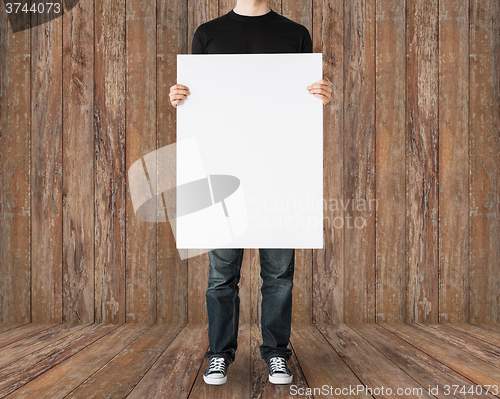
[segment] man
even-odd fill
[[[313,53],[312,39],[307,28],[284,17],[269,9],[266,0],[238,0],[235,8],[227,14],[199,26],[194,34],[192,45],[192,54],[299,53]],[[208,288],[206,294],[209,323],[209,349],[205,356],[210,359],[210,364],[204,373],[204,382],[214,385],[224,384],[227,380],[227,367],[235,360],[239,317],[239,283],[243,253],[243,249],[216,249],[209,252],[210,263]],[[292,353],[288,346],[291,330],[293,277],[294,271],[294,249],[260,249],[261,276],[263,280],[262,289],[262,310],[261,323],[263,343],[260,347],[261,358],[268,364],[270,382],[277,384],[290,384],[293,377],[287,365]],[[332,86],[323,79],[307,87],[308,92],[321,100],[325,105],[331,100]],[[179,83],[170,88],[170,98],[172,106],[176,107],[190,95],[189,88]]]

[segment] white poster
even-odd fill
[[[323,248],[323,102],[308,92],[307,87],[322,79],[322,53],[309,54],[184,55],[177,55],[177,83],[187,86],[191,93],[186,100],[177,106],[177,201],[176,244],[178,249],[251,248]]]

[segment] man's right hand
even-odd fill
[[[178,104],[182,102],[190,94],[189,89],[189,88],[185,86],[180,84],[176,84],[171,87],[169,97],[170,97],[171,105],[175,108],[176,108]]]

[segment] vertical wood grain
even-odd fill
[[[438,141],[438,0],[418,0],[407,2],[407,115],[408,136],[407,173],[408,184],[407,189],[407,278],[407,321],[434,323],[438,322]]]
[[[193,322],[208,323],[208,317],[206,305],[206,291],[208,286],[209,266],[209,260],[208,253],[203,254],[187,259],[188,267],[188,322]],[[191,48],[193,35],[197,27],[203,23],[218,17],[218,0],[209,0],[205,1],[199,0],[188,0],[188,37],[189,53],[191,53]]]
[[[498,323],[500,318],[500,65],[500,3],[496,0],[282,0],[269,0],[269,8],[308,27],[312,35],[315,52],[323,52],[324,75],[334,84],[332,102],[324,108],[324,250],[296,250],[293,321],[320,324],[346,322],[451,322]],[[168,99],[169,87],[176,82],[176,54],[189,52],[196,26],[231,11],[236,0],[148,0],[144,3],[125,0],[80,0],[60,19],[36,21],[44,15],[32,15],[34,28],[12,34],[6,13],[0,16],[0,323],[58,322],[207,322],[206,301],[209,262],[207,254],[180,261],[170,224],[137,221],[127,191],[127,166],[148,153],[176,141],[176,112]],[[245,249],[240,287],[240,323],[260,323],[261,291],[259,249]],[[367,223],[356,229],[356,216]]]
[[[268,7],[272,10],[280,14],[282,13],[282,0],[268,0]]]
[[[31,127],[31,175],[32,271],[31,275],[32,285],[32,323],[61,323],[62,317],[62,150],[62,18],[50,19],[51,14],[45,13],[32,13],[31,44]]]
[[[156,150],[156,28],[156,0],[144,0],[139,2],[133,1],[126,1],[126,97],[127,101],[126,124],[126,169],[142,157]],[[136,219],[128,191],[126,205],[126,322],[156,323],[156,291],[157,287],[156,270],[156,253],[157,247],[156,238],[156,223],[146,222]]]
[[[125,323],[125,218],[126,175],[125,162],[125,66],[125,0],[95,0],[95,86],[94,109],[95,177],[95,321],[99,323]]]
[[[188,48],[187,25],[188,10],[187,2],[176,0],[158,0],[157,5],[157,115],[157,148],[161,148],[176,142],[176,109],[171,106],[169,97],[170,87],[177,83],[177,54],[186,54]],[[157,322],[185,324],[187,320],[187,283],[187,260],[181,260],[178,252],[170,223],[157,223],[157,290],[156,294],[157,308]],[[158,169],[157,176],[164,172]]]
[[[292,316],[292,322],[311,323],[311,318],[312,298],[311,294],[312,290],[312,257],[313,253],[312,249],[295,249],[295,267],[294,278]],[[303,25],[308,29],[312,38],[313,14],[312,1],[290,0],[282,0],[282,15],[294,21]],[[311,85],[316,82],[310,82]]]
[[[343,0],[313,0],[313,52],[323,52],[323,76],[333,84],[333,91],[330,103],[323,108],[323,169],[324,180],[323,187],[324,199],[323,210],[324,246],[322,250],[313,250],[312,303],[311,320],[306,321],[317,324],[329,324],[340,323],[344,321],[343,285],[344,281],[344,233],[340,223],[344,218],[344,212],[342,207],[337,205],[343,202],[343,115],[344,95],[343,88],[344,64],[343,55],[344,13]]]
[[[250,266],[251,285],[250,294],[250,323],[257,323],[261,327],[260,323],[262,314],[262,296],[261,289],[263,281],[260,275],[261,270],[259,249],[246,249],[245,251],[244,262],[248,262]]]
[[[376,12],[376,196],[377,200],[376,243],[376,322],[404,322],[406,313],[406,190],[405,182],[406,178],[405,151],[406,142],[405,131],[405,65],[406,61],[405,32],[405,0],[378,0]]]
[[[344,113],[344,197],[343,204],[346,208],[344,222],[344,252],[345,276],[344,285],[345,322],[375,322],[375,215],[376,211],[375,196],[375,61],[374,57],[375,43],[375,0],[354,0],[345,3],[344,34],[344,88],[345,92]]]
[[[500,272],[500,114],[500,4],[497,0],[470,0],[470,178],[470,321],[474,323],[500,323],[500,302],[499,298]]]
[[[220,16],[224,15],[233,9],[236,5],[236,0],[218,0],[218,16]]]
[[[0,191],[0,323],[29,323],[31,306],[30,299],[30,135],[30,29],[13,33],[6,11],[1,10],[0,15],[0,174],[1,180]]]
[[[469,0],[439,0],[439,205],[439,322],[449,322],[464,323],[469,321],[469,197],[469,172],[468,147],[469,133],[468,129],[469,99]]]
[[[93,175],[94,169],[93,114],[94,76],[93,13],[94,5],[92,0],[81,0],[72,10],[64,14],[63,19],[63,195],[63,309],[62,321],[66,323],[85,323],[94,322],[94,198]]]

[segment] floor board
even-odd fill
[[[35,399],[45,399],[60,398],[64,397],[118,354],[124,350],[127,346],[151,327],[143,324],[127,323],[119,326],[110,331],[103,330],[102,336],[93,338],[89,344],[72,351],[64,350],[67,354],[65,360],[52,367],[37,378],[24,385],[14,393],[16,397],[30,398]]]
[[[500,379],[500,369],[488,362],[478,358],[464,350],[456,347],[450,344],[430,333],[422,330],[417,327],[410,324],[402,323],[397,324],[379,324],[398,336],[426,353],[445,365],[453,369],[475,384],[486,386],[498,386]],[[495,396],[500,397],[500,391]]]
[[[19,325],[11,329],[5,330],[0,332],[0,348],[2,348],[13,343],[22,339],[41,332],[55,326],[57,324],[28,323],[30,324]]]
[[[450,323],[445,324],[367,323],[325,325],[293,324],[289,346],[293,353],[289,362],[294,378],[290,385],[277,386],[269,383],[267,366],[260,356],[261,332],[257,323],[239,325],[238,346],[235,362],[228,367],[228,382],[221,386],[210,386],[204,383],[203,374],[209,362],[205,355],[208,348],[208,325],[192,323],[185,325],[125,323],[120,324],[33,324],[0,326],[0,398],[47,398],[54,399],[101,398],[252,399],[317,398],[321,397],[384,398],[394,397],[398,388],[406,390],[399,398],[500,398],[500,392],[493,387],[485,394],[487,384],[496,386],[500,380],[500,329],[495,325],[462,324]],[[446,387],[477,388],[479,384],[484,386],[482,395],[473,395],[469,392],[446,392]],[[387,388],[392,388],[392,395],[387,395]],[[344,393],[335,395],[336,389]]]
[[[365,392],[376,397],[388,397],[392,394],[400,396],[407,391],[409,396],[416,398],[433,398],[425,388],[413,379],[368,342],[347,325],[334,325],[330,326],[317,327],[349,367],[363,383],[367,387]],[[384,393],[382,386],[393,391]]]
[[[464,386],[472,386],[474,383],[452,369],[406,341],[379,325],[374,323],[365,323],[367,324],[350,325],[350,327],[366,340],[383,355],[422,386],[429,390],[429,386],[433,388],[435,393],[438,386],[437,392],[434,396],[438,398],[446,399],[450,398],[446,387],[455,385]],[[470,399],[471,395],[458,392],[453,396],[458,399]],[[490,394],[481,396],[485,398],[495,398]]]
[[[66,399],[75,398],[94,398],[117,397],[126,397],[130,392],[139,382],[166,349],[182,330],[183,326],[163,324],[157,324],[140,336],[105,365],[81,384],[65,397]]]

